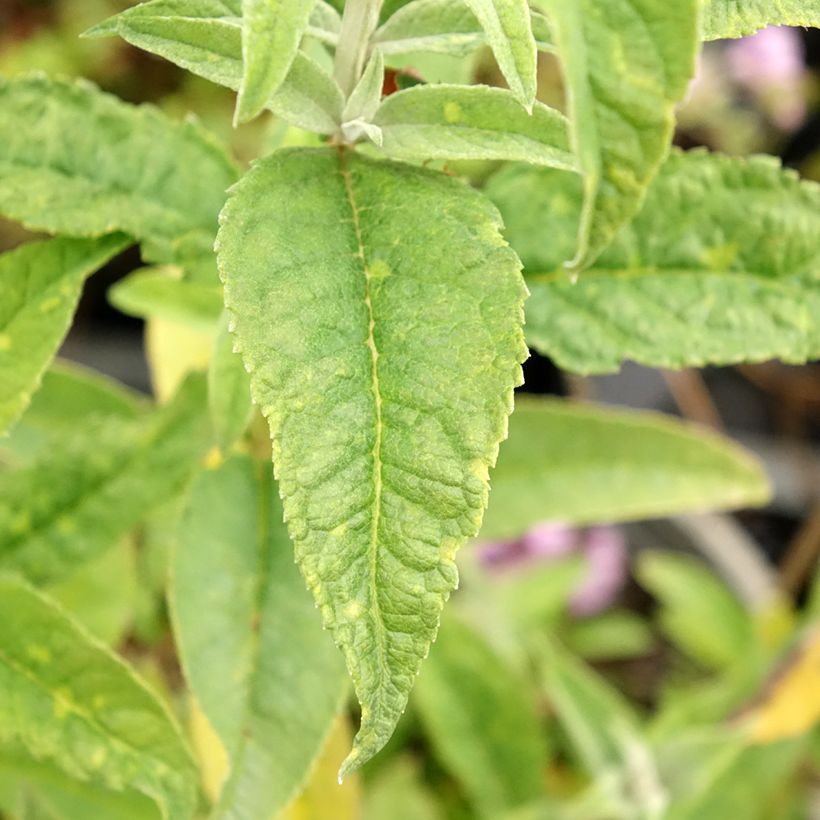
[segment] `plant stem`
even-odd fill
[[[350,95],[362,74],[368,54],[370,39],[378,24],[379,16],[383,0],[346,0],[336,52],[334,72],[335,77],[346,98]]]

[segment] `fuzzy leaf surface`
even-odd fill
[[[189,820],[196,809],[196,769],[177,727],[166,708],[122,661],[93,639],[49,599],[16,577],[0,574],[0,746],[23,747],[35,758],[51,763],[72,778],[118,791],[135,790],[153,799],[167,820]]]
[[[348,685],[343,663],[330,638],[321,628],[321,621],[296,565],[269,466],[236,456],[214,471],[203,471],[195,480],[181,523],[173,566],[171,603],[183,667],[194,694],[225,746],[230,762],[230,773],[213,816],[225,820],[266,820],[283,809],[305,781],[335,721]]]
[[[183,68],[210,81],[238,91],[243,79],[242,16],[233,0],[150,0],[131,8],[90,30],[87,36],[104,36],[117,35],[137,47],[158,55]],[[338,85],[306,54],[297,52],[286,78],[276,93],[268,100],[267,105],[275,114],[297,126],[313,132],[332,134],[340,123],[343,98]]]
[[[86,277],[104,264],[130,243],[125,237],[117,235],[98,240],[54,239],[29,243],[0,256],[0,434],[5,433],[28,405],[47,367],[55,355],[69,328]]]
[[[213,233],[226,190],[236,179],[236,169],[219,143],[193,122],[174,122],[151,106],[136,107],[122,102],[85,81],[52,80],[38,74],[0,82],[0,213],[33,230],[96,238],[119,230],[141,240],[176,237],[199,229]]]
[[[577,170],[577,162],[570,148],[567,121],[561,113],[538,102],[534,103],[533,114],[528,114],[509,91],[485,86],[466,86],[442,84],[414,87],[388,96],[377,111],[374,123],[382,130],[383,150],[392,157],[408,160],[449,159],[480,159],[517,160],[569,170]]]
[[[730,440],[697,427],[658,414],[597,408],[560,400],[520,400],[510,423],[510,434],[492,476],[492,496],[480,537],[490,539],[516,536],[542,520],[559,520],[581,525],[605,521],[620,521],[766,503],[769,491],[767,479],[755,458]]]
[[[820,0],[703,0],[703,13],[702,29],[703,39],[708,40],[744,37],[768,26],[791,26],[820,27]]]
[[[481,195],[446,175],[330,149],[287,149],[260,162],[235,189],[222,215],[217,254],[241,352],[250,371],[253,396],[271,425],[275,467],[298,562],[347,661],[362,708],[362,724],[345,771],[365,763],[389,739],[437,628],[440,610],[457,581],[454,553],[479,527],[488,496],[488,467],[494,463],[526,351],[521,330],[524,289],[517,258],[500,237],[497,211]]]
[[[682,99],[694,70],[695,57],[699,46],[699,0],[606,0],[545,0],[544,5],[551,22],[567,88],[573,143],[584,179],[584,204],[572,266],[576,271],[588,266],[607,245],[617,231],[639,211],[646,189],[669,150],[674,127],[674,106]]]
[[[670,368],[763,361],[777,357],[797,364],[820,355],[820,186],[781,168],[775,159],[761,157],[742,159],[697,151],[672,154],[650,189],[644,209],[574,286],[557,269],[562,256],[561,238],[579,215],[582,194],[575,178],[538,170],[511,169],[498,175],[487,188],[508,224],[507,236],[524,261],[532,295],[526,306],[528,342],[567,369],[584,373],[612,372],[627,358],[649,366]]]
[[[210,444],[210,431],[205,410],[206,398],[204,379],[191,377],[171,404],[134,421],[108,417],[65,437],[65,441],[48,450],[32,464],[19,469],[0,472],[0,569],[18,571],[37,584],[56,582],[76,569],[79,565],[99,555],[151,511],[180,491]]]

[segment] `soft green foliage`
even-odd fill
[[[820,247],[820,188],[765,157],[742,159],[701,152],[672,153],[648,194],[643,210],[574,286],[557,269],[567,246],[567,228],[578,218],[581,188],[571,176],[520,167],[503,171],[491,180],[487,191],[504,215],[509,239],[523,259],[532,295],[527,305],[527,341],[569,369],[582,373],[615,371],[626,358],[651,366],[675,367],[762,361],[778,357],[790,362],[802,362],[820,355]]]
[[[193,122],[174,124],[151,107],[131,107],[83,82],[54,81],[37,75],[0,83],[0,212],[32,229],[74,236],[96,237],[119,231],[156,242],[199,230],[213,232],[226,189],[236,180],[236,169],[216,141]]]
[[[229,330],[227,313],[220,322],[214,342],[214,346],[208,373],[208,404],[216,442],[223,451],[227,451],[244,433],[251,418],[252,408],[249,377],[244,368],[241,358],[234,350],[234,342]]]
[[[382,146],[382,136],[377,126],[372,125],[372,120],[379,107],[384,81],[384,60],[380,51],[375,48],[359,80],[348,99],[342,114],[342,133],[353,142],[364,132],[375,144]]]
[[[537,60],[536,42],[532,30],[528,0],[464,0],[479,22],[487,37],[487,41],[512,92],[527,110],[531,110],[535,99],[537,80],[536,64]]]
[[[468,87],[453,85],[416,86],[388,97],[376,113],[374,122],[381,129],[384,152],[392,157],[409,160],[436,159],[502,159],[526,161],[568,170],[576,170],[575,158],[570,151],[566,119],[555,110],[536,102],[531,116],[524,110],[509,91],[484,87]]]
[[[269,100],[284,82],[296,56],[302,38],[307,28],[313,4],[304,0],[242,0],[242,27],[243,75],[238,97],[236,117],[240,123],[252,119],[264,110]]]
[[[439,758],[460,782],[478,816],[492,818],[540,796],[543,790],[543,770],[546,764],[546,746],[536,716],[534,700],[525,683],[508,667],[479,634],[452,617],[445,621],[418,683],[416,703]],[[515,745],[508,742],[510,735],[516,738]]]
[[[698,0],[608,0],[604,4],[596,0],[543,0],[554,30],[558,54],[565,74],[573,134],[573,142],[583,176],[584,204],[572,267],[577,271],[593,262],[621,226],[627,223],[640,208],[644,193],[667,152],[674,126],[674,106],[683,96],[693,72],[698,36]]]
[[[43,375],[69,328],[85,278],[127,245],[127,240],[117,235],[98,240],[56,239],[30,243],[0,256],[0,434],[6,432],[27,406]]]
[[[116,790],[137,790],[154,800],[167,820],[186,820],[194,815],[196,770],[169,712],[125,665],[87,635],[50,600],[16,578],[2,574],[0,586],[0,746],[26,750],[37,759],[51,763],[76,780],[94,783]]]
[[[321,631],[319,617],[294,563],[280,505],[272,489],[268,467],[241,456],[197,477],[180,524],[178,547],[174,558],[171,602],[184,672],[193,692],[224,745],[230,761],[230,773],[212,817],[239,820],[271,818],[298,793],[331,728],[347,688],[344,666],[329,636]]]
[[[252,379],[253,396],[272,427],[274,462],[298,561],[347,660],[363,710],[362,727],[347,767],[363,764],[386,742],[405,704],[417,670],[435,634],[441,607],[456,583],[455,551],[478,530],[488,494],[488,467],[494,463],[525,352],[520,326],[524,293],[517,260],[500,237],[497,213],[486,201],[460,183],[436,173],[369,160],[343,150],[282,150],[257,166],[240,182],[223,213],[218,252],[228,309],[235,318],[237,339]]]
[[[724,508],[761,504],[768,496],[768,484],[760,466],[746,451],[707,431],[654,413],[608,410],[563,401],[520,399],[510,423],[510,437],[491,476],[493,491],[481,535],[484,539],[514,536],[541,520],[558,520],[581,524],[672,515],[689,510]]]
[[[709,40],[743,37],[771,25],[801,26],[816,27],[820,26],[820,0],[703,0],[703,12],[702,31],[704,39]]]
[[[204,379],[192,379],[181,389],[173,404],[135,421],[112,418],[101,419],[44,452],[30,465],[0,473],[0,568],[17,570],[36,583],[52,582],[62,578],[112,545],[150,510],[181,490],[210,441],[205,404],[206,399]]]

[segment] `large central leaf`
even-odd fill
[[[479,527],[488,495],[488,467],[494,463],[526,352],[521,330],[524,289],[518,260],[499,235],[499,214],[482,196],[450,177],[408,166],[374,161],[334,149],[280,151],[257,165],[236,188],[223,213],[218,250],[227,306],[234,316],[239,347],[252,374],[252,393],[271,424],[275,465],[297,559],[348,664],[362,707],[362,725],[346,771],[361,765],[385,743],[401,713],[419,667],[435,635],[442,605],[456,584],[455,551]]]

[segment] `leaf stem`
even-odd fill
[[[368,54],[371,37],[377,26],[383,0],[346,0],[335,58],[334,75],[346,98],[351,94],[362,74]]]

